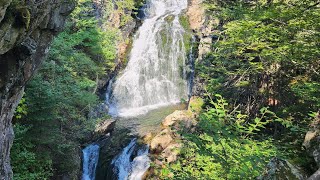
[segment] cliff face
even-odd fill
[[[121,8],[118,7],[117,3],[121,1],[117,0],[112,1],[108,0],[93,0],[93,6],[95,10],[95,16],[98,21],[99,25],[104,31],[108,31],[112,30],[117,32],[118,38],[116,45],[117,52],[117,56],[115,60],[116,66],[112,71],[107,73],[106,77],[100,77],[98,84],[99,94],[102,99],[104,99],[107,88],[108,82],[124,67],[126,63],[126,59],[131,48],[132,38],[134,33],[140,25],[140,21],[131,17],[133,11],[133,7]],[[123,20],[126,19],[126,21]]]
[[[207,53],[211,51],[211,47],[213,42],[211,35],[214,30],[213,27],[216,27],[216,20],[206,14],[206,10],[202,0],[189,0],[188,3],[188,8],[186,14],[188,17],[190,28],[195,34],[194,34],[197,38],[198,42],[197,53],[197,57],[196,62],[202,63],[202,59],[206,56]],[[197,71],[195,74],[194,80],[194,84],[192,88],[192,92],[194,96],[202,96],[204,92],[204,83],[202,79],[197,76]]]
[[[0,97],[1,95],[0,104],[0,179],[12,179],[12,170],[10,164],[10,149],[13,141],[14,135],[11,122],[15,109],[19,102],[22,96],[26,82],[30,79],[48,53],[50,44],[54,36],[63,28],[66,17],[74,8],[75,3],[70,0],[43,0],[39,1],[33,0],[26,0],[26,2],[19,0],[0,0]]]

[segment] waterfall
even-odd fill
[[[108,93],[106,98],[109,105],[109,114],[116,116],[136,116],[147,112],[152,109],[171,104],[179,103],[183,99],[188,99],[188,88],[186,67],[187,57],[184,40],[184,36],[186,32],[180,22],[179,16],[183,10],[187,8],[187,0],[151,0],[144,11],[146,16],[141,26],[135,36],[132,49],[129,58],[128,64],[122,73],[112,82],[108,88]]]
[[[83,154],[83,171],[82,180],[94,180],[95,178],[95,173],[98,162],[99,156],[99,145],[95,144],[91,144],[82,150]]]
[[[142,149],[139,149],[138,152],[137,156],[133,159],[132,164],[131,162],[132,166],[131,173],[129,177],[130,180],[141,180],[144,174],[148,169],[150,166],[150,160],[148,156],[148,152],[149,150],[148,146],[146,146]]]
[[[119,180],[141,180],[144,174],[148,169],[150,166],[150,160],[148,156],[148,152],[149,150],[148,146],[140,147],[139,149],[136,143],[136,139],[132,139],[128,146],[126,146],[123,150],[116,158],[112,160],[112,164],[114,167],[114,172]],[[136,155],[134,154],[136,151]]]
[[[188,79],[188,89],[189,101],[192,95],[193,84],[195,72],[195,59],[193,51],[194,51],[194,44],[196,41],[196,40],[195,36],[192,36],[190,49],[189,56],[189,65],[188,63],[189,75],[190,77]]]

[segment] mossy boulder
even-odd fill
[[[168,16],[164,18],[164,19],[167,23],[172,24],[173,20],[174,22],[175,16],[173,15],[168,15]]]

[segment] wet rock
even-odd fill
[[[102,143],[99,143],[100,147],[100,151],[98,163],[96,171],[96,179],[102,179],[109,180],[117,179],[114,175],[113,170],[113,166],[111,165],[112,159],[120,153],[123,149],[123,148],[127,146],[133,137],[129,136],[130,130],[128,129],[117,129],[117,127],[116,127],[111,136],[105,140],[103,141],[99,141]]]
[[[174,15],[171,15],[167,16],[164,20],[168,22],[168,23],[172,23],[175,17]]]
[[[117,35],[119,35],[116,46],[117,52],[117,56],[115,60],[115,67],[109,72],[102,76],[98,77],[98,81],[97,91],[101,99],[105,99],[105,95],[109,83],[125,66],[127,57],[131,47],[132,39],[134,33],[140,25],[139,20],[135,19],[131,19],[123,23],[123,17],[128,16],[126,17],[133,15],[133,11],[126,8],[122,9],[118,8],[117,1],[103,0],[93,0],[92,5],[95,9],[93,13],[98,21],[99,25],[103,31],[110,31],[110,29],[120,29]]]
[[[298,167],[293,165],[286,160],[283,160],[278,158],[275,158],[271,159],[267,166],[266,170],[265,170],[264,174],[257,178],[259,180],[303,180],[307,179],[307,175],[303,171],[302,169]]]
[[[170,131],[167,129],[165,129],[162,131],[153,138],[151,142],[150,147],[151,151],[157,152],[161,152],[163,150],[168,147],[168,146],[173,140],[173,139],[170,134]]]

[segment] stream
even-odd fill
[[[144,8],[146,16],[142,24],[135,35],[127,66],[120,74],[109,82],[106,95],[106,103],[109,108],[109,114],[118,119],[116,125],[125,127],[131,130],[132,134],[136,134],[141,137],[147,133],[154,131],[160,126],[161,120],[176,109],[182,109],[180,103],[187,100],[191,90],[190,76],[193,72],[189,72],[191,68],[189,60],[190,56],[186,50],[185,41],[185,31],[179,18],[188,5],[187,0],[150,0]],[[150,160],[148,156],[149,146],[139,144],[137,138],[133,138],[111,162],[113,172],[115,177],[120,180],[141,180],[150,166]],[[90,145],[83,150],[83,180],[94,180],[97,160],[99,156],[99,146]]]

